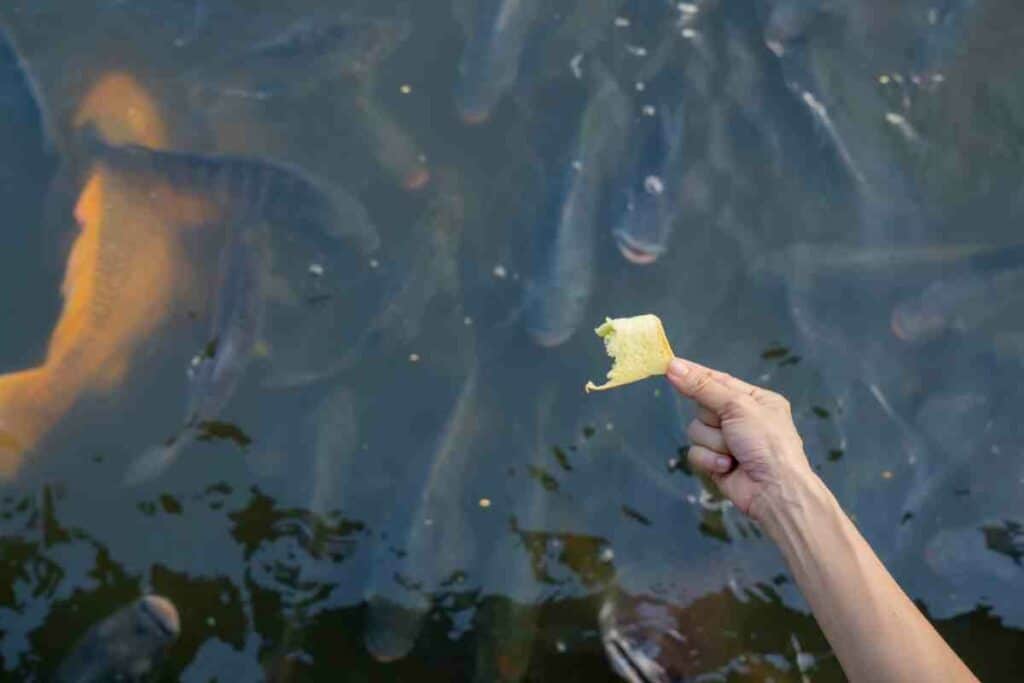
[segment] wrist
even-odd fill
[[[786,538],[807,530],[813,525],[832,517],[838,510],[838,504],[822,480],[809,467],[781,473],[777,484],[766,490],[759,498],[753,516],[770,537],[778,544]]]

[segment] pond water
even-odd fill
[[[161,680],[621,680],[601,638],[613,630],[658,661],[666,680],[843,680],[837,663],[769,539],[684,466],[691,409],[660,378],[589,396],[582,387],[609,367],[595,328],[606,317],[658,313],[677,353],[788,395],[811,462],[899,581],[983,681],[1016,679],[1024,640],[1024,427],[1024,243],[1020,236],[1024,92],[1018,84],[1024,9],[1009,0],[860,0],[842,5],[824,0],[432,0],[420,2],[212,0],[6,0],[0,7],[0,200],[5,210],[0,273],[0,680],[92,680],[74,657],[85,634],[125,647],[135,675]],[[134,603],[164,626],[160,604],[134,602],[152,593],[173,603],[173,644],[89,630]]]

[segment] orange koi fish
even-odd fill
[[[149,177],[138,178],[101,161],[92,165],[73,212],[80,230],[70,250],[62,287],[64,305],[48,344],[45,360],[37,367],[0,376],[0,477],[10,477],[18,471],[25,453],[37,445],[79,399],[86,395],[111,391],[123,381],[141,344],[166,321],[189,278],[189,265],[180,236],[180,226],[207,224],[215,211],[211,204],[175,190],[171,184]],[[90,127],[108,144],[137,144],[159,150],[168,146],[168,131],[156,104],[146,91],[131,75],[114,73],[99,80],[80,103],[74,122],[76,128]]]

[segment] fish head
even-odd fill
[[[664,191],[662,181],[654,176],[649,176],[643,180],[641,190],[630,190],[627,194],[627,199],[613,229],[613,235],[620,251],[625,258],[632,263],[642,265],[654,263],[666,250],[674,222],[674,216]]]
[[[571,338],[583,319],[589,300],[589,292],[587,287],[568,280],[562,283],[532,284],[528,286],[525,301],[525,319],[527,332],[532,340],[541,347],[552,348],[562,345]]]
[[[891,317],[890,324],[893,334],[902,341],[910,343],[920,343],[932,340],[940,336],[948,327],[949,321],[941,312],[934,310],[924,302],[916,300],[902,303],[894,308]]]
[[[780,58],[795,44],[806,40],[813,26],[825,11],[818,0],[778,0],[771,9],[766,22],[763,37],[766,46]]]

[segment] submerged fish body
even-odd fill
[[[401,126],[387,110],[375,103],[370,94],[358,97],[355,110],[360,130],[365,132],[371,153],[383,170],[390,176],[396,179],[406,190],[419,190],[426,186],[430,179],[430,173],[425,154],[412,135]]]
[[[605,652],[614,670],[622,679],[632,683],[671,683],[682,679],[681,673],[673,670],[671,659],[689,650],[685,637],[678,631],[678,621],[670,605],[649,599],[629,599],[624,596],[612,596],[602,604],[599,615],[600,630]]]
[[[413,649],[436,594],[448,588],[457,589],[459,580],[472,565],[476,550],[466,515],[470,502],[465,499],[464,483],[473,452],[472,439],[481,430],[476,413],[479,397],[479,368],[474,368],[466,380],[434,449],[425,481],[416,502],[399,566],[393,570],[392,562],[382,557],[377,563],[367,593],[369,612],[364,642],[371,655],[379,661],[388,662],[403,658]]]
[[[643,114],[638,118],[634,133],[633,160],[629,167],[620,199],[621,206],[612,232],[623,256],[630,261],[641,265],[654,262],[666,251],[673,228],[680,211],[680,187],[683,171],[683,123],[682,104],[657,104],[653,117]]]
[[[267,258],[265,229],[246,226],[233,226],[221,254],[219,280],[208,344],[201,354],[194,359],[190,368],[189,401],[183,430],[166,445],[149,451],[133,464],[126,477],[126,483],[133,485],[144,482],[160,474],[188,444],[197,438],[203,425],[215,419],[234,395],[247,368],[262,333],[266,301]]]
[[[929,285],[918,294],[899,303],[893,310],[891,323],[893,332],[899,339],[909,342],[924,342],[937,337],[945,331],[964,333],[972,331],[985,323],[1006,313],[1008,308],[1024,304],[1024,268],[992,273],[973,273],[953,278],[944,278]]]
[[[97,143],[92,145],[97,156],[107,164],[137,176],[166,183],[177,191],[198,197],[218,209],[207,221],[245,222],[260,221],[297,230],[306,229],[335,238],[349,238],[362,252],[372,252],[379,246],[379,237],[363,205],[344,188],[328,184],[290,164],[230,155],[209,155],[161,150],[135,145],[116,146]]]
[[[54,679],[60,683],[98,683],[106,681],[131,681],[142,680],[152,672],[167,649],[180,635],[179,613],[170,601],[160,596],[149,595],[120,610],[89,629],[62,663]]]
[[[459,66],[459,79],[456,88],[456,103],[461,117],[468,123],[481,123],[487,120],[500,100],[515,84],[519,75],[520,64],[530,28],[542,6],[540,0],[476,0],[474,25],[467,29],[467,40]]]
[[[0,376],[0,442],[0,472],[9,476],[19,468],[22,454],[44,437],[83,394],[108,391],[121,382],[142,342],[162,325],[190,282],[190,268],[178,233],[182,214],[207,209],[167,187],[157,187],[101,163],[92,168],[73,212],[81,229],[70,251],[62,288],[64,305],[52,334],[43,364],[33,369]]]
[[[575,139],[562,170],[562,179],[547,200],[547,210],[541,214],[534,247],[537,253],[535,268],[525,294],[525,313],[527,330],[534,341],[543,346],[556,347],[568,340],[583,321],[594,284],[596,241],[596,224],[605,182],[621,150],[621,137],[627,125],[627,98],[614,80],[605,73],[595,77],[596,88],[583,113]]]
[[[346,78],[364,80],[405,41],[412,31],[408,21],[399,17],[376,17],[347,14],[327,14],[314,12],[300,17],[273,34],[221,60],[194,70],[186,76],[196,96],[212,95],[262,100],[274,97],[301,95],[332,79]]]

